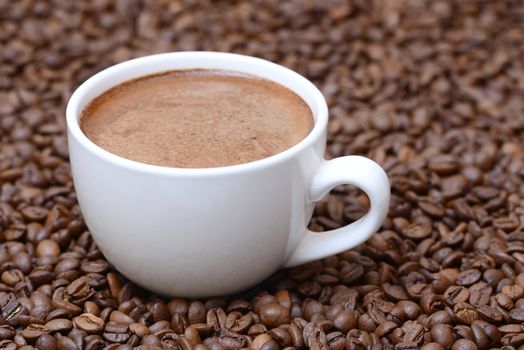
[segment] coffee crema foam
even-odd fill
[[[192,168],[203,168],[227,166],[255,161],[280,153],[298,143],[307,136],[313,127],[313,116],[308,106],[296,93],[277,83],[249,75],[222,70],[174,70],[135,79],[116,86],[98,96],[88,104],[81,114],[81,129],[89,139],[99,146],[116,155],[143,163],[169,167]]]

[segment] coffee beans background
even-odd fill
[[[328,350],[359,349],[524,349],[524,13],[524,2],[517,0],[472,1],[368,0],[219,1],[117,0],[70,1],[0,0],[0,339],[0,349],[85,350],[118,349],[230,350],[249,347],[253,350],[302,349]],[[131,284],[114,271],[97,248],[83,222],[72,185],[65,134],[64,110],[69,96],[81,82],[104,67],[137,56],[165,51],[205,49],[236,52],[268,58],[298,71],[319,85],[330,105],[328,157],[356,154],[369,156],[385,168],[393,185],[390,213],[381,230],[365,244],[350,251],[286,271],[282,271],[249,292],[233,297],[218,296],[207,300],[163,299]],[[352,187],[338,187],[318,205],[310,227],[318,231],[339,227],[360,217],[369,208],[366,196]]]

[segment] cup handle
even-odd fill
[[[282,267],[286,268],[291,267],[339,253],[354,247],[366,241],[382,224],[388,212],[390,197],[390,186],[387,176],[382,168],[375,162],[367,158],[359,156],[346,156],[323,162],[317,172],[313,180],[307,197],[310,202],[316,202],[326,195],[331,189],[338,185],[347,184],[356,186],[363,190],[369,198],[371,206],[369,211],[361,218],[352,224],[336,229],[320,233],[314,232],[307,229],[305,234],[295,250],[291,254]]]

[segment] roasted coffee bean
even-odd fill
[[[170,322],[166,321],[159,321],[149,326],[150,333],[156,333],[162,331],[166,329],[169,329],[171,325]],[[215,328],[211,323],[210,327],[218,331],[220,329]]]
[[[426,331],[423,326],[417,323],[412,323],[410,324],[404,324],[403,326],[404,330],[404,338],[403,338],[405,342],[411,342],[415,343],[419,345],[423,343],[426,335]]]
[[[424,312],[431,314],[445,307],[444,300],[445,299],[436,294],[431,293],[427,293],[423,295],[422,294],[421,302],[421,306]]]
[[[135,334],[141,338],[142,338],[149,334],[149,328],[146,326],[142,324],[138,323],[133,323],[129,325],[129,331],[133,334]]]
[[[62,309],[72,314],[76,315],[81,313],[81,308],[78,306],[74,304],[69,301],[69,298],[64,287],[58,287],[53,294],[52,301],[52,305],[58,309]]]
[[[71,339],[67,337],[63,336],[58,338],[57,337],[56,346],[57,350],[80,350],[75,342]]]
[[[84,304],[84,310],[87,314],[88,313],[92,314],[96,316],[100,315],[100,310],[99,306],[95,303],[90,301],[86,301]]]
[[[477,345],[472,341],[467,339],[458,339],[453,345],[451,349],[454,350],[474,350],[478,349]]]
[[[474,269],[470,269],[462,272],[458,275],[455,281],[456,284],[463,286],[468,286],[472,284],[477,282],[480,278],[482,273],[478,270]]]
[[[49,321],[53,319],[62,318],[71,318],[74,316],[72,312],[64,309],[55,309],[48,314],[46,318],[46,321]]]
[[[328,346],[330,350],[342,350],[346,348],[346,339],[344,334],[340,332],[333,332],[326,335],[326,341]]]
[[[218,339],[218,343],[222,346],[227,349],[236,349],[246,347],[248,344],[248,338],[245,336],[231,332],[224,332]],[[264,343],[263,348],[265,345]]]
[[[204,305],[200,302],[198,301],[194,301],[189,304],[187,314],[188,312],[188,321],[190,324],[199,323],[205,322],[206,318],[206,314],[207,312]],[[178,311],[176,311],[171,307],[171,303],[167,306],[171,309],[170,310],[171,315],[173,315]],[[181,313],[185,313],[183,308],[180,312]]]
[[[477,307],[478,314],[481,315],[479,316],[488,322],[494,323],[498,323],[503,321],[504,319],[504,314],[496,308],[486,305],[481,305]]]
[[[341,281],[347,283],[351,283],[356,281],[361,277],[363,276],[364,272],[364,267],[361,265],[357,263],[349,263],[342,268],[339,273],[339,277]]]
[[[450,348],[454,344],[455,338],[454,340],[453,330],[451,326],[446,324],[437,324],[432,327],[430,332],[432,340],[437,343],[440,344],[446,348]]]
[[[419,349],[424,350],[443,350],[446,348],[440,344],[435,342],[431,342],[424,345]]]
[[[128,326],[132,323],[134,323],[134,321],[132,318],[125,314],[119,311],[115,311],[112,311],[109,317],[110,321],[120,324],[123,324]]]
[[[158,301],[153,303],[150,307],[150,311],[152,314],[154,322],[156,322],[162,320],[168,320],[170,317],[170,312],[168,308],[165,303]]]
[[[512,300],[516,300],[524,296],[524,287],[519,285],[513,285],[511,286],[506,286],[502,288],[502,293],[507,296],[511,298]]]
[[[472,325],[471,324],[471,328],[475,341],[476,345],[480,348],[487,348],[489,345],[489,340],[487,335],[483,328],[483,327],[478,323],[482,321],[474,321]]]
[[[130,337],[129,330],[127,326],[119,324],[112,322],[108,322],[105,326],[103,334],[103,338],[108,341],[118,343],[123,343],[127,341]]]
[[[252,349],[256,350],[260,350],[265,343],[266,343],[273,339],[272,338],[269,334],[260,334],[255,338],[251,344]]]
[[[335,327],[342,332],[346,333],[350,330],[356,327],[357,321],[357,320],[353,312],[342,310],[336,314],[333,320],[334,327]]]
[[[0,326],[0,338],[5,339],[9,339],[15,336],[16,333],[14,328],[11,326],[7,325],[4,325]]]
[[[39,242],[36,248],[36,255],[37,257],[50,256],[58,256],[60,253],[60,247],[55,241],[47,239]]]
[[[85,343],[84,342],[85,338],[89,335],[84,331],[73,328],[68,334],[68,337],[72,339],[76,343],[77,347],[81,349],[84,348]]]
[[[379,324],[375,331],[375,335],[376,333],[379,337],[383,337],[389,335],[393,330],[397,328],[397,324],[391,321],[386,321],[386,322]]]
[[[63,319],[57,318],[47,322],[44,327],[50,332],[64,332],[69,331],[72,327],[73,325],[71,321],[67,319]]]
[[[177,333],[184,333],[185,328],[189,325],[187,318],[184,314],[179,313],[175,313],[172,318],[171,322],[171,326],[173,330]],[[216,326],[214,327],[218,328],[221,326]]]
[[[81,303],[85,301],[93,296],[94,292],[90,285],[90,281],[88,277],[84,276],[76,279],[70,284],[66,287],[65,292],[67,294],[67,298],[73,303],[77,304]]]
[[[510,316],[512,320],[519,322],[523,322],[524,320],[524,309],[522,308],[517,308],[510,311]]]
[[[55,350],[57,347],[57,343],[56,339],[52,335],[45,333],[44,333],[37,339],[35,343],[35,347],[38,349],[45,350]]]
[[[427,224],[423,223],[416,223],[407,226],[402,229],[402,234],[407,238],[418,240],[423,239],[427,237],[431,234],[431,226]]]
[[[219,329],[223,328],[225,324],[226,318],[227,317],[223,309],[219,308],[212,308],[208,310],[206,317],[206,322],[214,329],[218,331]],[[183,319],[182,324],[183,327],[185,322],[185,321]],[[173,317],[175,318],[176,314]]]
[[[415,319],[419,316],[420,312],[420,308],[418,304],[417,304],[412,301],[401,301],[397,303],[397,307],[398,307],[402,310],[405,315],[407,319],[411,320]]]
[[[100,333],[104,328],[105,322],[101,318],[89,313],[85,313],[78,316],[73,319],[74,326],[79,329],[85,331],[89,333]]]
[[[464,287],[460,286],[450,286],[446,291],[444,294],[444,299],[447,304],[451,306],[454,306],[455,304],[465,302],[469,300],[470,293],[468,289]]]
[[[24,339],[29,341],[33,341],[35,340],[48,331],[45,326],[38,324],[32,324],[28,326],[20,333]]]
[[[268,327],[277,327],[280,325],[290,322],[290,314],[288,309],[284,307],[279,304],[268,304],[260,307],[260,316],[262,323]]]
[[[477,320],[479,317],[478,309],[469,304],[465,303],[459,303],[454,306],[453,311],[454,311],[456,320],[460,323],[470,325],[474,322],[473,321]]]

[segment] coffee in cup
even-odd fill
[[[227,166],[259,160],[281,152],[295,145],[307,136],[313,127],[313,116],[308,106],[296,93],[285,87],[269,80],[232,71],[199,69],[195,70],[174,70],[145,76],[122,83],[101,94],[87,105],[81,115],[81,127],[86,136],[99,146],[116,155],[139,162],[161,166],[187,168],[203,168]]]

